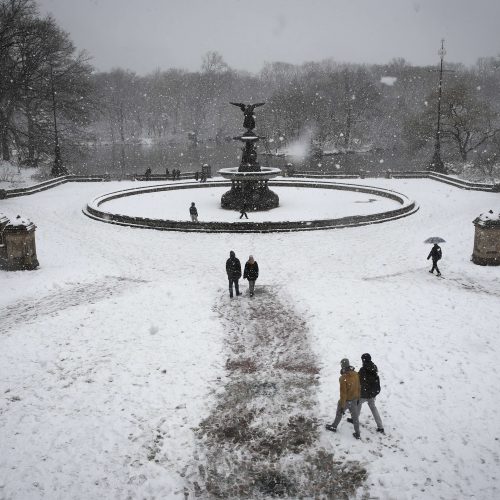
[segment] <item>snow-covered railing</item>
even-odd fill
[[[296,171],[290,176],[293,177],[300,178],[323,179],[351,179],[360,178],[360,174],[340,174],[336,173],[334,174],[324,173],[320,173],[312,171]]]
[[[474,182],[461,179],[448,175],[430,171],[391,171],[380,172],[387,178],[406,178],[410,179],[415,178],[426,178],[445,183],[462,189],[491,192],[500,192],[500,184]],[[357,174],[345,175],[347,174],[330,174],[316,173],[309,171],[295,171],[292,177],[323,178],[334,178],[338,179],[347,178],[366,178],[375,177],[369,172],[361,172]]]
[[[189,179],[195,179],[196,173],[197,172],[191,171],[187,172],[183,172],[179,173],[175,179],[172,177],[172,173],[166,174],[155,174],[153,173],[148,176],[145,174],[139,174],[135,173],[131,174],[126,174],[125,177],[127,180],[148,181],[168,181],[172,180]],[[199,177],[201,172],[198,172]]]
[[[451,176],[435,172],[428,172],[428,178],[449,184],[460,188],[469,190],[486,191],[495,191],[499,190],[498,185],[486,183],[473,182],[464,180]]]
[[[456,177],[435,172],[425,171],[391,171],[381,172],[385,177],[414,179],[421,178],[426,178],[446,183],[455,187],[463,189],[490,192],[500,192],[500,184],[485,183],[473,182],[460,179]],[[0,189],[0,199],[9,198],[33,194],[69,182],[95,182],[108,181],[111,179],[109,174],[101,175],[68,175],[59,177],[37,184],[28,187],[11,189]],[[367,172],[348,174],[332,173],[332,174],[310,171],[295,171],[291,177],[299,178],[322,179],[349,179],[379,177]],[[129,180],[146,181],[157,181],[172,180],[171,175],[159,174],[153,174],[147,179],[145,175],[139,174],[128,174],[124,177]],[[195,172],[185,172],[180,174],[180,179],[186,180],[195,178]]]
[[[68,182],[100,182],[109,180],[109,175],[67,175],[58,177],[36,184],[27,187],[10,189],[0,189],[0,199],[16,197],[33,194],[49,189]]]

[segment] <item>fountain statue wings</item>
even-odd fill
[[[231,102],[229,103],[238,107],[243,111],[244,115],[244,121],[243,126],[248,130],[253,130],[255,127],[255,118],[253,112],[255,108],[263,105],[266,103],[262,103],[248,104]]]

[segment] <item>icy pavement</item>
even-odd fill
[[[385,499],[496,498],[500,496],[499,368],[500,268],[484,268],[471,263],[474,228],[471,222],[480,213],[499,206],[498,194],[470,192],[428,180],[368,180],[362,182],[404,193],[420,203],[420,210],[410,217],[379,225],[308,233],[241,235],[185,234],[126,228],[95,222],[80,213],[84,203],[103,192],[132,187],[137,183],[68,184],[31,196],[0,201],[0,212],[28,217],[36,223],[39,271],[0,273],[0,499],[67,498],[192,498],[200,473],[192,464],[203,461],[207,450],[198,433],[201,425],[217,414],[217,404],[227,390],[235,357],[228,340],[245,334],[227,326],[253,315],[248,296],[228,300],[224,264],[232,248],[243,263],[253,253],[262,271],[257,283],[258,301],[269,298],[279,312],[269,331],[280,331],[281,325],[304,325],[297,350],[294,342],[282,346],[301,364],[301,353],[320,370],[307,398],[276,414],[275,422],[288,422],[301,410],[309,420],[318,419],[317,438],[308,448],[323,451],[326,464],[358,462],[368,475],[353,496]],[[338,397],[339,360],[345,356],[359,369],[363,352],[370,352],[381,373],[382,391],[377,401],[387,436],[378,435],[368,407],[361,414],[361,441],[354,441],[351,425],[343,421],[334,435],[321,427],[332,419]],[[442,280],[428,274],[426,237],[443,236]],[[255,358],[279,352],[274,336],[268,350],[255,350]],[[264,484],[287,473],[288,463]],[[286,452],[290,461],[305,455]],[[193,201],[187,192],[184,207]],[[202,498],[207,484],[199,483]],[[251,343],[242,346],[250,356]]]

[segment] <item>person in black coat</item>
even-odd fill
[[[194,202],[192,202],[190,208],[189,207],[189,211],[191,218],[192,222],[198,222],[198,212]]]
[[[240,217],[238,218],[242,219],[244,215],[246,219],[248,219],[247,210],[247,208],[246,203],[243,202],[241,205],[240,213]]]
[[[228,277],[229,285],[229,290],[230,298],[234,297],[233,296],[233,282],[235,290],[237,296],[242,295],[239,291],[239,285],[238,281],[241,277],[241,265],[239,259],[235,255],[235,251],[230,251],[230,256],[226,263],[226,272]]]
[[[429,272],[433,274],[434,268],[437,272],[437,276],[441,276],[440,270],[439,269],[437,265],[437,263],[442,257],[442,251],[440,246],[436,243],[435,243],[432,248],[427,258],[428,261],[431,257],[432,259],[433,266]]]
[[[258,263],[254,259],[252,255],[250,255],[248,260],[245,265],[243,278],[248,280],[250,296],[252,297],[254,294],[255,282],[259,275],[259,270]]]
[[[380,381],[377,366],[372,362],[370,353],[366,353],[361,356],[363,364],[358,373],[360,381],[360,397],[358,411],[360,413],[363,403],[367,402],[377,425],[377,432],[384,433],[384,428],[379,414],[375,404],[376,397],[380,392]]]

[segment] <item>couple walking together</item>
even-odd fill
[[[239,280],[242,276],[241,269],[241,265],[239,260],[236,256],[234,251],[230,251],[230,256],[226,263],[226,271],[229,283],[229,294],[231,299],[233,296],[233,284],[237,296],[241,294],[239,290]],[[252,255],[250,255],[248,260],[245,265],[243,276],[243,279],[248,279],[250,296],[254,296],[255,283],[259,274],[259,268],[257,263],[254,259]]]
[[[349,360],[345,358],[341,360],[341,375],[339,379],[340,389],[340,398],[338,402],[336,415],[333,423],[326,425],[326,429],[335,432],[346,410],[350,410],[351,418],[346,419],[354,425],[354,431],[353,435],[356,439],[360,439],[359,418],[359,414],[363,403],[367,402],[377,425],[377,432],[384,433],[383,425],[375,403],[376,396],[380,393],[380,383],[377,366],[372,362],[370,354],[366,353],[361,356],[363,365],[358,374],[350,364]]]

